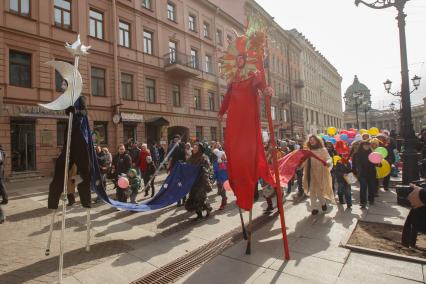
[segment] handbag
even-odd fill
[[[353,173],[347,173],[349,174],[345,174],[344,177],[345,181],[349,184],[353,184],[357,182],[358,181],[356,177]]]

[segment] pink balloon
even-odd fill
[[[232,191],[232,189],[230,185],[229,180],[226,180],[223,185],[223,188],[227,191]]]
[[[337,141],[341,141],[341,138],[339,134],[338,134],[334,136],[335,140]]]
[[[373,152],[369,154],[368,158],[371,163],[376,164],[380,164],[382,162],[383,158],[383,157],[380,153],[374,152]]]
[[[348,131],[347,130],[344,130],[340,131],[340,134],[348,134]]]
[[[125,177],[120,177],[118,180],[118,184],[119,188],[123,189],[127,189],[129,186],[129,182],[127,178]]]
[[[354,131],[349,131],[347,134],[349,138],[355,138],[356,134]]]

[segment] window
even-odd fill
[[[271,106],[271,116],[272,120],[277,120],[276,111],[276,106]]]
[[[215,94],[211,92],[208,92],[208,103],[209,109],[210,111],[214,111],[215,109]]]
[[[188,26],[190,31],[194,31],[195,33],[196,29],[196,16],[192,15],[189,15],[188,20]]]
[[[222,46],[223,44],[223,36],[222,31],[218,29],[216,32],[216,40],[218,45]]]
[[[232,36],[228,34],[227,37],[228,45],[231,41],[232,43],[233,37]]]
[[[156,102],[155,85],[155,80],[153,79],[146,78],[145,81],[145,86],[146,98],[149,103],[154,103]]]
[[[130,47],[130,24],[120,20],[119,23],[119,45],[126,47]]]
[[[198,69],[198,51],[194,49],[191,49],[190,55],[191,57],[191,67],[195,69]]]
[[[314,112],[315,111],[311,110],[311,114],[310,119],[311,117],[311,122],[313,125],[314,121]]]
[[[309,122],[309,110],[308,109],[304,110],[306,111],[306,122]]]
[[[288,122],[287,114],[287,110],[285,108],[283,111],[283,120],[284,122]]]
[[[152,9],[151,0],[142,0],[142,6],[147,9]]]
[[[123,73],[121,75],[121,94],[123,99],[126,100],[133,100],[133,77],[131,74]]]
[[[92,66],[91,71],[91,85],[92,95],[95,96],[105,96],[105,69],[97,68]]]
[[[32,83],[31,76],[31,61],[32,55],[27,53],[10,50],[9,57],[9,84],[15,86],[22,87],[31,88]]]
[[[58,120],[57,123],[57,131],[56,129],[57,137],[57,146],[63,146],[64,144],[64,139],[66,134],[65,131],[66,130],[68,125],[68,121],[64,120]]]
[[[71,29],[71,0],[55,0],[54,3],[54,13],[55,25],[65,29]]]
[[[172,92],[173,102],[173,106],[178,107],[182,106],[181,105],[181,102],[180,89],[179,85],[172,85]]]
[[[55,70],[55,88],[56,92],[61,92],[61,93],[65,91],[68,86],[68,84],[67,82],[57,70]],[[74,64],[71,62],[59,59],[60,61],[64,61],[72,65]]]
[[[151,54],[152,56],[153,52],[153,33],[148,31],[143,30],[145,31],[143,32],[144,40],[144,53]]]
[[[217,141],[217,129],[216,127],[212,127],[210,128],[211,132],[211,140],[213,141]]]
[[[210,73],[212,73],[212,59],[210,55],[205,55],[205,72]]]
[[[176,63],[177,50],[177,46],[176,42],[170,41],[169,42],[169,57],[171,65]]]
[[[30,0],[10,0],[10,11],[11,11],[24,16],[30,16]]]
[[[194,101],[195,109],[201,109],[201,90],[199,89],[194,89]]]
[[[319,114],[320,113],[316,112],[316,125],[320,124],[319,123]]]
[[[90,36],[95,37],[99,39],[103,39],[103,14],[94,10],[90,9],[89,14],[89,32]]]
[[[203,139],[203,127],[201,126],[196,126],[196,138],[198,141],[202,141]]]
[[[208,23],[204,22],[203,25],[203,36],[207,38],[210,38],[210,25]]]
[[[174,4],[172,3],[168,3],[167,6],[167,18],[172,21],[176,21],[176,9]]]
[[[107,122],[103,121],[94,121],[94,128],[93,126],[94,134],[95,134],[93,138],[94,138],[97,145],[104,145],[108,144],[107,133]]]
[[[130,139],[133,139],[133,141],[137,141],[137,125],[133,123],[123,123],[123,143],[128,143],[126,142]]]

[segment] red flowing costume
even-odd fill
[[[240,208],[251,211],[254,199],[254,189],[260,177],[267,183],[273,185],[274,181],[270,173],[268,164],[267,164],[262,140],[259,111],[259,91],[264,89],[266,85],[264,81],[262,72],[256,72],[248,79],[241,81],[231,83],[225,96],[220,110],[219,115],[222,116],[227,113],[225,136],[225,146],[228,162],[228,172],[230,185],[237,199],[237,204]]]

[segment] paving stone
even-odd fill
[[[363,279],[375,279],[374,276],[391,276],[390,280],[395,279],[400,279],[400,281],[407,280],[423,282],[424,281],[422,265],[415,263],[368,255],[357,253],[351,253],[340,277],[348,279],[358,273],[359,274],[358,278]],[[359,273],[361,271],[364,273]]]
[[[309,280],[305,279],[285,273],[280,273],[282,272],[267,269],[257,278],[251,283],[253,283],[257,284],[272,283],[281,283],[302,284],[310,284],[321,283],[310,279]]]

